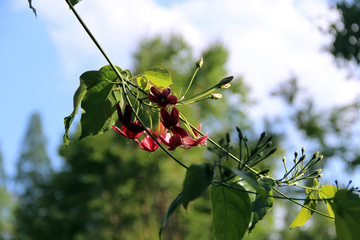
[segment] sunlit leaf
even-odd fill
[[[334,198],[335,195],[337,191],[337,189],[335,186],[329,185],[324,185],[320,188],[319,193],[319,197],[323,199],[329,199]],[[328,210],[328,212],[331,217],[335,217],[334,213],[331,206],[331,200],[325,200],[326,205]]]
[[[302,226],[312,217],[313,211],[303,207],[297,216],[291,224],[290,227],[290,229],[292,229],[296,227],[300,227]],[[317,201],[311,200],[313,199],[317,199],[317,197],[316,193],[311,190],[308,190],[307,188],[306,192],[307,194],[306,199],[304,205],[310,208],[315,210],[317,206]]]
[[[253,216],[251,225],[249,229],[249,233],[252,231],[258,221],[262,220],[266,214],[270,211],[273,205],[274,200],[273,197],[269,197],[269,195],[272,195],[272,187],[274,186],[274,182],[272,180],[268,179],[263,179],[265,180],[260,180],[259,183],[267,192],[268,193],[266,197],[265,198],[258,195],[257,195],[255,200],[252,204],[252,208]]]
[[[214,172],[214,167],[207,163],[203,163],[205,164],[194,164],[190,166],[187,170],[185,178],[183,185],[182,200],[182,204],[184,207],[186,209],[189,202],[197,198],[202,195],[202,194],[207,188],[211,183],[213,178]]]
[[[258,194],[265,199],[266,198],[268,193],[263,186],[261,186],[257,180],[255,175],[253,173],[246,171],[241,171],[236,169],[232,169],[233,173],[242,178],[257,191]]]
[[[165,88],[171,85],[172,84],[172,80],[170,72],[167,69],[158,67],[160,68],[153,68],[145,71],[143,75],[149,82],[159,88]]]
[[[73,111],[69,116],[64,119],[65,131],[63,139],[66,146],[69,142],[69,137],[68,135],[69,129],[81,103],[82,112],[81,123],[82,132],[80,138],[81,139],[87,136],[100,134],[111,128],[111,127],[115,122],[117,118],[115,102],[121,99],[121,95],[119,91],[114,91],[116,85],[110,82],[119,82],[117,76],[110,66],[105,66],[98,71],[90,71],[83,73],[80,77],[80,86],[75,92],[73,104]],[[121,68],[117,69],[121,72]]]
[[[30,10],[31,8],[34,13],[36,17],[37,15],[36,10],[32,5],[32,0],[28,0]]]
[[[213,228],[214,234],[217,240],[227,240],[242,239],[245,233],[248,229],[251,216],[251,204],[250,199],[248,193],[246,193],[244,188],[238,185],[236,188],[240,189],[238,190],[228,187],[222,186],[211,186],[211,197],[213,213]]]
[[[181,204],[182,200],[182,193],[180,193],[174,200],[170,205],[167,210],[164,218],[163,223],[159,231],[159,237],[161,238],[162,231],[163,229],[166,225],[171,216],[175,211]]]
[[[150,83],[142,76],[138,77],[136,79],[138,85],[141,89],[145,90],[145,91],[150,89]]]
[[[334,201],[332,205],[335,216],[335,223],[337,236],[339,240],[360,239],[360,199],[358,195],[348,190],[343,189],[337,191],[334,198]]]

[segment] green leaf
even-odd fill
[[[31,8],[34,13],[36,17],[37,15],[36,10],[32,5],[32,0],[28,0],[30,10]]]
[[[270,211],[273,205],[274,200],[273,197],[269,197],[269,195],[272,195],[272,187],[275,185],[273,181],[269,179],[264,179],[259,181],[259,184],[267,191],[268,195],[264,198],[256,194],[256,198],[254,202],[252,202],[252,208],[253,216],[251,225],[249,229],[249,233],[252,231],[258,221],[262,220],[266,214]]]
[[[239,185],[235,187],[239,189],[238,190],[220,185],[221,186],[211,186],[211,197],[213,213],[213,228],[214,234],[217,240],[227,240],[242,239],[244,235],[248,228],[251,217],[251,204],[250,199],[248,193],[246,193],[244,188]]]
[[[158,67],[160,68],[153,68],[145,71],[143,75],[149,82],[159,88],[165,88],[171,85],[172,84],[172,80],[170,72],[167,69]]]
[[[300,227],[302,226],[312,217],[313,211],[303,207],[300,211],[299,213],[290,226],[290,229],[292,229],[296,227]],[[304,205],[315,210],[317,206],[317,201],[311,200],[313,199],[317,199],[317,196],[315,192],[311,190],[306,189],[306,193],[307,193],[306,199]]]
[[[180,205],[182,201],[182,193],[180,193],[174,200],[170,205],[167,210],[163,222],[162,226],[159,231],[159,238],[161,239],[162,230],[166,225],[171,216]]]
[[[197,198],[202,195],[202,194],[207,188],[211,183],[213,178],[214,172],[214,168],[211,164],[206,163],[202,164],[194,164],[190,166],[187,170],[185,177],[184,184],[183,182],[182,204],[186,210],[189,202]]]
[[[267,198],[268,193],[265,189],[265,188],[261,186],[257,180],[255,175],[253,173],[246,171],[241,171],[236,169],[232,169],[233,173],[238,176],[242,178],[251,186],[255,189],[258,194],[265,199]]]
[[[360,239],[360,200],[359,196],[351,191],[346,189],[342,189],[337,191],[335,195],[333,204],[332,204],[335,217],[335,224],[337,236],[339,240]]]
[[[120,91],[112,91],[117,86],[110,82],[119,82],[117,76],[110,66],[104,66],[98,71],[90,71],[83,73],[80,77],[80,85],[75,93],[73,103],[73,111],[69,116],[64,118],[65,132],[63,139],[65,145],[69,144],[69,134],[68,136],[69,129],[81,103],[82,111],[81,123],[82,131],[80,138],[81,139],[87,136],[92,135],[100,134],[109,129],[115,122],[117,118],[116,110],[116,106],[115,106],[117,99],[121,99],[121,95]],[[117,67],[120,72],[122,70]]]
[[[74,6],[82,0],[70,0],[71,5]]]
[[[137,77],[136,80],[139,87],[145,91],[150,89],[150,85],[148,81],[147,81],[145,77],[141,76],[139,77]]]
[[[327,199],[334,198],[335,195],[337,191],[337,189],[335,186],[329,185],[323,185],[319,190],[319,197],[323,199]],[[332,209],[331,204],[334,201],[329,200],[325,200],[325,201],[327,208],[328,212],[331,217],[335,217],[334,213]]]

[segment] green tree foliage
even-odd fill
[[[137,74],[144,72],[147,68],[159,66],[164,66],[171,72],[173,80],[175,84],[171,86],[176,95],[184,93],[196,67],[191,47],[181,36],[171,34],[168,38],[159,36],[152,39],[147,39],[141,42],[138,49],[134,54],[134,73]],[[213,131],[220,133],[234,130],[232,126],[227,123],[230,121],[236,123],[244,128],[250,128],[251,124],[246,117],[246,109],[253,103],[248,94],[250,90],[241,77],[236,77],[231,83],[231,87],[223,92],[226,96],[224,100],[219,104],[212,101],[203,101],[193,105],[191,109],[187,108],[180,108],[184,115],[192,117],[188,121],[195,122],[201,120],[204,126],[208,126]],[[197,74],[193,82],[191,89],[186,96],[190,97],[216,84],[223,78],[228,75],[226,64],[228,60],[228,51],[222,43],[216,42],[204,49],[198,59],[202,57],[204,62],[202,67]],[[225,114],[228,116],[226,119],[217,117]]]
[[[354,166],[360,165],[360,152],[357,146],[360,144],[358,136],[358,132],[356,127],[359,122],[359,108],[360,104],[359,100],[346,104],[337,106],[327,109],[319,109],[313,98],[306,93],[306,89],[300,88],[296,76],[282,83],[277,90],[273,91],[273,95],[280,97],[288,106],[290,110],[287,117],[283,117],[283,122],[275,121],[271,124],[276,127],[276,122],[282,124],[288,123],[294,124],[295,128],[304,134],[313,145],[317,149],[328,159],[335,158],[341,159],[349,166],[349,170],[354,170]]]
[[[18,229],[30,239],[62,239],[155,239],[167,209],[173,199],[178,195],[182,188],[185,171],[179,170],[177,165],[160,151],[150,154],[139,149],[135,142],[129,142],[120,136],[113,130],[102,135],[85,139],[80,141],[72,140],[68,147],[61,147],[60,153],[64,160],[64,167],[60,172],[54,173],[49,181],[41,186],[42,195],[33,201],[31,206],[32,220],[27,223],[27,229]],[[169,42],[159,37],[144,41],[140,45],[139,50],[134,56],[136,69],[140,72],[151,66],[165,66],[171,70],[173,81],[182,81],[184,87],[190,79],[195,68],[195,62],[192,58],[192,50],[181,37],[172,35]],[[185,210],[176,211],[167,224],[163,232],[163,239],[212,239],[210,191],[205,191],[200,199],[190,203],[186,214]],[[188,94],[194,94],[201,87],[217,83],[226,75],[225,64],[227,57],[227,51],[220,43],[207,49],[204,55],[204,69],[208,61],[211,66],[218,66],[216,72],[211,72],[207,75],[200,72],[199,79],[194,80],[194,86]],[[204,162],[204,156],[202,151],[196,150],[190,150],[185,153],[181,149],[176,152],[186,164]],[[207,115],[203,113],[192,116],[192,120],[196,123],[202,122],[204,128],[210,128],[203,123]],[[218,102],[210,101],[214,105],[220,106]],[[247,96],[243,96],[244,101]]]
[[[2,155],[0,149],[0,239],[7,239],[11,235],[12,227],[11,225],[12,215],[11,213],[13,205],[13,197],[8,190],[7,186],[8,182],[8,178],[5,172],[3,163],[4,164]]]
[[[17,188],[18,199],[14,214],[16,219],[15,228],[15,237],[22,239],[27,239],[28,234],[33,231],[30,224],[35,216],[43,216],[44,210],[40,208],[35,208],[36,204],[45,193],[46,190],[41,187],[49,180],[52,173],[51,164],[46,149],[46,140],[42,130],[41,118],[39,113],[35,113],[31,115],[29,123],[22,145],[21,153],[17,163],[17,172],[15,177],[15,181]],[[38,224],[35,221],[34,224]]]
[[[336,2],[335,6],[340,16],[340,21],[335,22],[330,25],[329,32],[333,37],[333,40],[329,48],[330,53],[334,55],[339,61],[339,63],[346,66],[349,62],[354,63],[359,66],[360,62],[360,28],[360,0],[340,0]]]

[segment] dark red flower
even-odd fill
[[[180,125],[181,125],[179,122],[179,112],[177,108],[175,107],[174,107],[169,115],[168,111],[164,108],[162,108],[160,112],[161,114],[161,121],[164,126],[171,131],[174,135],[178,135],[181,137],[186,137],[189,135],[188,134],[185,129],[181,128]]]
[[[172,135],[172,137],[170,133],[167,133],[165,137],[161,136],[160,137],[160,138],[165,145],[169,147],[167,150],[171,151],[176,149],[176,148],[182,144],[182,138],[178,135]]]
[[[119,103],[116,103],[117,110],[119,119],[121,123],[121,129],[114,125],[112,126],[114,130],[115,130],[120,134],[127,138],[134,139],[138,138],[144,131],[144,129],[138,120],[131,122],[132,120],[132,110],[130,105],[126,105],[124,115],[122,115],[121,109]]]
[[[157,103],[159,107],[164,108],[165,108],[169,105],[175,105],[177,102],[177,97],[173,95],[170,95],[171,91],[171,89],[170,88],[166,88],[161,92],[156,88],[155,87],[151,87],[150,90],[150,94],[148,94],[148,99],[152,102]]]

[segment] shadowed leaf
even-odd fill
[[[249,224],[251,217],[251,204],[250,199],[248,193],[246,193],[244,188],[239,185],[237,185],[238,190],[229,187],[221,186],[211,186],[211,197],[213,212],[213,229],[215,236],[217,240],[225,240],[242,239],[245,233],[248,229]]]
[[[115,106],[117,99],[121,99],[120,91],[112,91],[117,86],[111,82],[119,81],[115,73],[110,66],[104,66],[98,71],[90,71],[83,73],[80,77],[80,86],[75,92],[73,104],[73,111],[69,116],[64,119],[65,131],[63,139],[65,145],[69,144],[69,139],[68,132],[74,118],[77,113],[80,103],[82,109],[81,126],[82,130],[80,138],[81,139],[87,136],[100,134],[111,128],[111,127],[115,122],[117,118],[116,110],[116,106]],[[121,72],[121,68],[117,69]],[[127,73],[122,72],[126,75]]]
[[[180,193],[174,200],[170,205],[167,210],[164,218],[163,223],[159,231],[159,238],[161,239],[162,230],[166,225],[171,216],[180,205],[182,201],[182,193]]]
[[[267,192],[267,196],[264,198],[256,194],[256,198],[254,202],[252,202],[252,208],[253,216],[251,225],[249,229],[249,233],[252,231],[258,221],[262,220],[266,214],[270,211],[273,205],[274,200],[273,197],[269,197],[269,195],[272,195],[272,189],[271,189],[274,185],[273,181],[269,179],[259,180],[259,185],[263,187]]]
[[[197,198],[202,195],[202,194],[211,183],[213,178],[214,171],[214,167],[211,165],[207,163],[203,164],[194,164],[190,166],[187,170],[185,178],[183,185],[182,204],[184,207],[186,209],[189,202]]]
[[[348,190],[341,189],[337,191],[334,198],[334,201],[332,205],[335,216],[335,224],[337,236],[339,240],[360,239],[360,199],[358,195]]]

